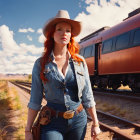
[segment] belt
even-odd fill
[[[55,117],[60,116],[58,117],[62,117],[66,119],[70,119],[73,118],[75,111],[77,115],[78,114],[83,110],[83,106],[81,103],[77,108],[76,110],[70,110],[63,112],[58,112],[50,108],[49,108],[51,112],[51,116]]]

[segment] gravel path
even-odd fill
[[[25,107],[27,107],[27,105],[29,101],[30,95],[28,94],[24,91],[16,86],[9,82],[8,81],[8,86],[11,87],[12,87],[16,88],[18,95],[20,99],[21,104]]]

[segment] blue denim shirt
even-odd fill
[[[32,73],[32,80],[31,95],[28,107],[35,110],[40,110],[43,96],[43,89],[45,93],[45,97],[48,103],[48,104],[52,103],[62,106],[60,105],[65,105],[67,109],[72,106],[71,102],[72,96],[75,98],[74,101],[78,103],[73,105],[71,109],[77,108],[78,105],[82,102],[85,108],[89,108],[94,106],[96,104],[95,103],[92,90],[91,88],[91,84],[89,79],[89,75],[86,63],[84,59],[82,56],[78,56],[81,57],[84,61],[85,62],[81,62],[80,64],[71,58],[70,58],[68,67],[72,66],[70,64],[72,61],[73,63],[73,67],[71,67],[71,68],[75,74],[74,75],[76,80],[77,86],[77,92],[74,93],[74,94],[78,94],[75,96],[73,96],[73,93],[71,94],[75,90],[68,90],[68,85],[67,83],[58,73],[57,65],[51,61],[45,65],[45,70],[44,72],[45,76],[48,80],[48,81],[45,85],[40,78],[40,72],[41,68],[40,63],[40,58],[39,58],[35,61]],[[53,60],[54,59],[53,55],[51,55],[51,59]],[[67,73],[69,74],[69,68]],[[60,110],[61,111],[64,109]]]

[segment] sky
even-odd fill
[[[82,38],[87,35],[105,26],[109,26],[111,27],[119,23],[124,19],[128,17],[128,13],[140,7],[140,0],[0,0],[0,73],[5,74],[31,74],[34,63],[37,58],[41,56],[44,48],[43,45],[45,38],[42,32],[42,28],[43,28],[47,20],[55,16],[59,9],[68,10],[71,19],[77,20],[82,22],[82,30],[81,34],[74,39],[78,42]]]

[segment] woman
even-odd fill
[[[43,96],[43,89],[45,93],[45,97],[47,101],[47,106],[51,111],[51,121],[46,125],[41,125],[41,140],[77,140],[83,140],[85,136],[86,130],[87,120],[87,116],[84,108],[86,108],[91,116],[93,121],[92,132],[94,136],[100,133],[99,125],[96,113],[95,104],[91,87],[89,77],[87,66],[85,62],[84,58],[78,55],[79,47],[74,41],[74,37],[80,33],[81,29],[81,23],[77,21],[70,19],[68,12],[64,10],[60,10],[55,17],[48,21],[45,26],[43,32],[46,38],[44,45],[45,47],[43,56],[41,58],[37,59],[34,65],[32,73],[32,81],[31,96],[29,104],[27,125],[25,129],[25,140],[32,140],[31,128],[37,114],[41,107],[41,103]]]

